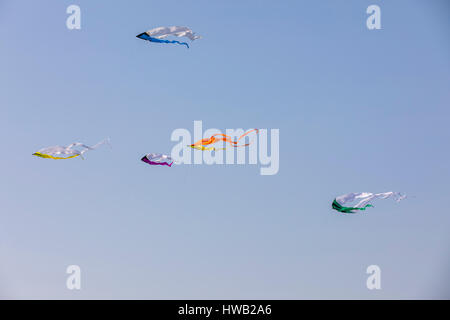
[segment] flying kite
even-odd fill
[[[193,144],[189,145],[192,148],[200,150],[212,150],[216,151],[219,150],[223,150],[226,148],[220,148],[220,149],[212,147],[204,147],[212,144],[222,141],[228,142],[232,147],[244,147],[250,145],[250,143],[238,145],[239,140],[246,136],[252,132],[254,132],[258,133],[258,129],[251,129],[239,137],[236,141],[232,141],[231,137],[227,135],[220,133],[213,135],[209,138],[205,138],[198,141]]]
[[[142,161],[149,164],[150,165],[166,165],[170,168],[174,162],[172,158],[170,156],[158,153],[151,153],[146,155],[140,160]]]
[[[356,213],[355,209],[356,210],[364,210],[369,207],[373,207],[371,201],[375,199],[386,199],[391,197],[397,202],[398,202],[406,198],[406,195],[397,192],[393,192],[377,193],[378,194],[364,192],[362,193],[351,193],[339,196],[340,197],[335,198],[332,204],[333,209],[343,213]],[[355,201],[359,201],[356,205],[348,207],[343,206],[344,204]]]
[[[188,43],[175,40],[165,40],[165,38],[169,36],[182,37],[187,37],[192,41],[201,38],[201,36],[195,34],[192,30],[187,27],[179,26],[173,26],[169,27],[158,27],[145,32],[138,35],[135,37],[152,42],[163,43],[176,43],[182,45],[186,45],[188,49],[189,47]]]
[[[84,153],[90,150],[93,150],[97,148],[101,145],[106,143],[109,144],[109,138],[102,141],[91,147],[86,145],[82,143],[76,142],[71,144],[67,146],[53,146],[41,149],[31,155],[37,156],[42,158],[55,159],[53,160],[67,159],[74,158],[80,156],[84,159],[83,156]],[[81,151],[73,148],[77,147],[84,148]],[[63,155],[65,156],[58,156]]]

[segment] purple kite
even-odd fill
[[[162,154],[150,153],[143,157],[142,157],[141,161],[142,161],[149,164],[150,165],[166,165],[170,168],[174,162],[172,158],[169,156]]]

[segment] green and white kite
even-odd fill
[[[364,210],[369,207],[373,207],[371,201],[375,199],[382,199],[393,198],[397,202],[398,202],[406,198],[406,196],[398,192],[394,192],[376,193],[378,194],[364,192],[362,193],[351,193],[339,196],[340,197],[335,198],[332,204],[332,208],[342,213],[355,213],[359,210]],[[344,204],[353,202],[357,202],[357,204],[352,206],[344,206]]]

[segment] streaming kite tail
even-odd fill
[[[80,152],[81,157],[86,151],[97,149],[100,146],[104,144],[106,144],[112,147],[110,143],[110,139],[108,138],[107,138],[102,141],[98,143],[91,147],[89,146],[83,145],[81,144],[85,149]]]
[[[407,197],[406,195],[399,192],[395,192],[397,193],[394,193],[394,199],[396,202],[400,202],[402,200],[406,199]]]
[[[257,129],[254,129],[250,130],[244,134],[239,138],[239,140],[252,132],[254,132],[258,133],[260,131]]]
[[[249,134],[253,132],[256,132],[256,134],[260,131],[257,129],[253,129],[248,131],[247,132],[240,136],[238,140],[233,142],[234,141],[230,141],[230,145],[232,143],[234,143],[233,147],[243,147],[248,146],[252,143],[250,142],[246,144],[238,145],[237,144],[239,141],[240,140]]]
[[[186,46],[189,50],[189,46],[188,43],[184,42],[181,42],[174,40],[173,39],[173,43],[177,43],[181,45],[186,45]]]
[[[184,42],[182,42],[175,40],[160,40],[161,42],[170,43],[176,43],[182,45],[186,45],[187,47],[188,49],[189,47],[188,43]]]
[[[110,138],[107,138],[102,141],[91,147],[91,149],[95,149],[99,147],[101,145],[106,144],[110,147],[112,147],[110,143]]]
[[[220,141],[223,141],[230,144],[231,146],[236,147],[245,147],[250,145],[251,143],[252,142],[245,144],[238,145],[239,141],[247,135],[254,131],[257,133],[260,131],[257,129],[252,129],[242,135],[235,141],[232,140],[231,137],[225,134],[221,133],[216,134],[212,135],[209,139],[205,138],[198,141],[190,146],[194,148],[212,144],[216,143]],[[201,149],[204,150],[213,150],[211,149]],[[216,137],[220,137],[221,138],[216,138]]]

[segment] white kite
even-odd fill
[[[174,162],[174,160],[169,156],[164,154],[158,153],[151,153],[142,157],[141,160],[142,161],[151,165],[165,165],[169,167],[171,167]]]
[[[176,43],[182,45],[186,45],[188,49],[189,47],[188,43],[174,40],[165,40],[163,39],[169,36],[180,37],[187,37],[192,41],[201,38],[201,36],[195,34],[190,28],[181,26],[173,26],[169,27],[158,27],[145,32],[138,35],[135,37],[152,42],[165,43]]]
[[[376,193],[378,194],[364,192],[362,193],[351,193],[339,196],[335,198],[332,204],[332,208],[340,212],[345,213],[355,213],[355,210],[364,210],[369,207],[374,207],[371,203],[373,199],[382,199],[393,198],[397,202],[398,202],[406,198],[406,196],[398,192],[394,192]],[[352,202],[357,202],[355,205],[347,207],[343,205]]]
[[[83,158],[83,154],[89,150],[93,150],[97,148],[101,145],[106,143],[109,144],[109,138],[102,141],[91,147],[86,145],[82,143],[76,142],[71,144],[67,146],[54,146],[41,149],[32,154],[35,156],[57,160],[74,158],[80,156]],[[76,147],[83,148],[82,150],[74,149]],[[65,155],[62,157],[58,155]]]

